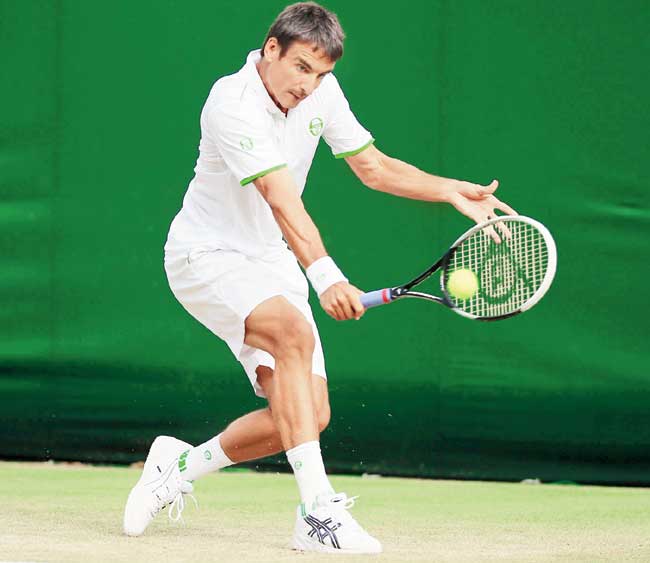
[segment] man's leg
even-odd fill
[[[269,397],[273,417],[280,435],[282,444],[285,450],[304,442],[318,439],[318,426],[311,385],[311,368],[314,345],[314,337],[311,326],[302,314],[283,297],[274,297],[262,303],[252,311],[246,320],[245,344],[264,350],[275,358],[275,368],[273,376],[273,397]]]
[[[280,435],[269,407],[247,414],[232,422],[221,435],[221,446],[226,454],[233,462],[238,463],[261,458],[279,453],[284,450]],[[330,411],[326,379],[312,373],[311,380],[312,397],[315,406],[319,433],[323,431],[329,423]],[[274,371],[266,366],[259,366],[257,370],[258,382],[268,399],[273,395]]]
[[[348,512],[355,500],[343,494],[335,495],[325,472],[318,440],[319,430],[329,421],[329,405],[326,399],[319,416],[319,399],[327,398],[325,381],[314,384],[319,378],[311,373],[314,338],[311,325],[300,311],[282,297],[274,297],[255,307],[246,322],[246,344],[266,351],[274,357],[276,366],[274,371],[261,368],[258,372],[259,381],[269,400],[270,408],[254,412],[235,421],[223,434],[223,445],[238,461],[284,449],[298,483],[302,503],[297,507],[292,547],[299,550],[328,552],[379,553],[382,545],[362,528]],[[125,513],[125,532],[129,535],[140,535],[157,512],[179,496],[191,473],[187,466],[188,453],[202,453],[199,447],[184,453],[165,470],[159,469],[161,475],[155,482],[142,486],[136,485],[129,496]],[[231,462],[223,449],[220,435],[212,440],[227,464]]]
[[[275,367],[268,396],[272,415],[279,433],[282,446],[293,469],[299,486],[302,502],[310,507],[319,495],[334,494],[325,472],[320,450],[318,420],[311,384],[312,359],[315,343],[312,328],[304,315],[282,297],[270,299],[256,307],[246,321],[246,344],[266,351],[275,358]]]
[[[281,443],[296,478],[302,502],[296,511],[296,520],[292,544],[294,549],[319,552],[378,553],[382,550],[381,544],[361,527],[347,511],[354,503],[354,498],[349,498],[344,494],[335,494],[325,472],[319,444],[319,422],[310,380],[314,338],[311,326],[300,312],[282,298],[274,298],[264,302],[255,309],[246,321],[246,342],[250,345],[267,351],[275,358],[276,368],[265,389]]]
[[[234,462],[252,459],[285,450],[292,467],[298,466],[301,470],[297,476],[303,502],[313,502],[318,494],[333,492],[324,471],[318,440],[320,429],[330,420],[325,381],[311,373],[314,338],[311,326],[302,313],[282,297],[274,297],[258,305],[247,318],[245,340],[246,344],[266,351],[274,357],[276,366],[273,372],[267,368],[258,368],[259,382],[268,397],[271,408],[251,413],[237,420],[221,435],[189,452],[181,461],[186,479],[192,480],[205,473]],[[201,452],[211,452],[208,460]]]
[[[183,474],[184,478],[192,481],[204,475],[232,464],[263,458],[284,451],[279,433],[269,407],[246,414],[235,420],[219,435],[192,449],[186,457],[185,462],[186,470]],[[329,423],[330,411],[326,379],[313,373],[311,377],[312,397],[316,407],[319,433],[323,431]],[[265,365],[257,367],[258,382],[268,399],[273,393],[273,370]]]
[[[286,449],[277,422],[270,409],[262,409],[236,420],[224,433],[225,452],[221,445],[221,435],[196,448],[169,437],[161,437],[155,441],[150,450],[145,468],[150,467],[151,471],[143,471],[141,478],[129,495],[124,517],[124,528],[126,535],[141,535],[155,515],[166,505],[172,502],[183,492],[188,492],[189,482],[206,473],[237,462],[265,456]],[[277,382],[286,380],[287,376],[278,378],[278,373],[297,373],[302,387],[296,395],[310,400],[303,411],[307,413],[307,420],[315,425],[314,432],[318,436],[318,422],[313,410],[315,404],[322,404],[323,417],[329,418],[326,383],[323,378],[311,374],[311,365],[314,342],[312,328],[302,313],[283,298],[272,298],[259,305],[249,316],[249,321],[263,325],[264,329],[283,336],[279,339],[269,338],[263,341],[267,351],[277,359],[275,372],[263,367],[258,368],[259,381],[268,397],[277,396]],[[330,488],[323,469],[319,472],[326,483],[325,489]],[[246,335],[255,333],[255,329],[250,329],[247,320]],[[258,340],[246,340],[249,344]],[[233,456],[231,461],[226,452]],[[318,449],[318,459],[322,465]]]

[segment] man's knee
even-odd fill
[[[253,347],[265,350],[277,359],[289,359],[293,358],[310,359],[315,346],[315,340],[313,330],[303,313],[281,296],[276,296],[261,303],[250,313],[245,322],[245,343]]]
[[[279,357],[298,356],[303,356],[311,358],[315,345],[315,340],[312,328],[308,321],[299,313],[281,321],[276,337],[275,345],[276,349],[276,353]]]

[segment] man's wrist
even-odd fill
[[[445,203],[451,203],[453,196],[457,193],[458,189],[458,180],[439,177],[438,188],[438,201]]]
[[[347,282],[348,280],[334,262],[330,256],[324,256],[313,262],[306,270],[307,277],[319,297],[330,287],[336,283],[343,281]]]

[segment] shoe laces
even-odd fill
[[[170,521],[184,523],[184,521],[182,517],[182,513],[185,507],[185,496],[191,498],[194,503],[196,509],[198,509],[198,502],[192,494],[188,493],[183,493],[181,490],[176,496],[171,503],[168,514]]]
[[[167,506],[171,506],[168,514],[171,521],[183,523],[182,514],[185,507],[185,495],[189,496],[193,501],[198,510],[198,503],[195,498],[191,493],[193,489],[191,482],[183,480],[174,461],[172,466],[166,471],[171,471],[171,474],[161,476],[162,482],[158,492],[156,492],[156,503],[152,511],[152,516],[154,516]]]
[[[328,499],[328,502],[338,508],[349,510],[354,506],[355,502],[359,497],[359,495],[354,496],[348,498],[346,493],[338,493]]]
[[[326,499],[323,499],[325,506],[334,513],[341,522],[343,524],[347,526],[348,530],[363,531],[363,529],[352,516],[348,511],[354,506],[355,502],[359,497],[359,495],[347,498],[346,493],[338,493]]]

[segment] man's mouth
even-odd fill
[[[297,100],[295,101],[300,101],[302,98],[302,96],[299,96],[294,93],[295,92],[290,91],[290,94]]]

